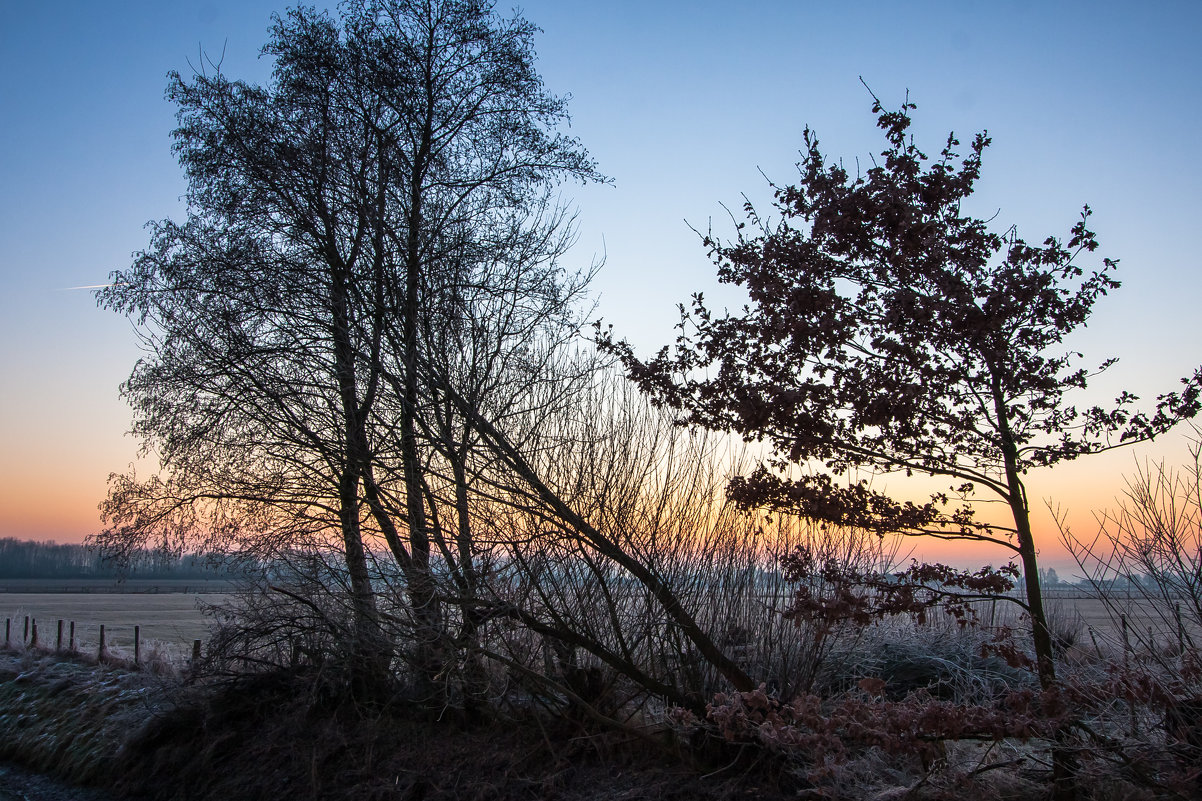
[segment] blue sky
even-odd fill
[[[1193,240],[1201,205],[1199,158],[1202,5],[1190,3],[882,2],[631,2],[585,3],[539,0],[521,5],[524,15],[545,30],[537,41],[541,71],[551,91],[572,94],[573,129],[614,182],[612,186],[565,189],[580,209],[580,240],[570,258],[583,265],[604,255],[606,264],[595,285],[601,315],[645,351],[670,340],[676,305],[696,289],[723,299],[692,227],[728,230],[725,206],[768,198],[760,171],[777,181],[790,182],[804,126],[815,128],[828,154],[853,163],[882,148],[861,76],[887,105],[917,101],[915,135],[934,153],[950,129],[967,139],[983,128],[993,136],[974,210],[1035,240],[1065,232],[1087,202],[1105,255],[1121,259],[1122,290],[1101,304],[1088,330],[1075,342],[1093,362],[1114,354],[1123,359],[1101,386],[1109,394],[1125,386],[1152,397],[1202,361],[1198,315],[1202,268]],[[204,50],[232,76],[262,81],[270,67],[258,57],[276,2],[12,3],[0,20],[0,396],[0,535],[77,540],[94,529],[107,474],[134,461],[137,443],[124,435],[130,417],[116,390],[139,355],[126,321],[96,309],[89,293],[68,288],[101,283],[147,241],[143,225],[150,219],[181,215],[184,183],[169,148],[174,109],[162,98],[169,69],[189,73]],[[1090,509],[1110,505],[1133,456],[1119,454],[1033,480],[1032,497],[1063,500],[1086,526]],[[1183,452],[1177,440],[1140,453],[1177,459]]]

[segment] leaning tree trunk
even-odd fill
[[[697,649],[698,653],[726,679],[738,692],[752,692],[756,685],[747,673],[732,660],[709,636],[685,607],[670,584],[655,571],[628,553],[615,541],[597,529],[573,509],[546,484],[520,451],[490,422],[460,396],[449,383],[442,381],[441,385],[466,419],[519,479],[527,484],[534,495],[581,543],[625,570],[654,597],[665,614]]]

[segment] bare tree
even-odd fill
[[[1100,513],[1098,534],[1088,542],[1062,526],[1063,539],[1120,629],[1123,616],[1133,618],[1128,635],[1145,654],[1182,678],[1180,656],[1191,653],[1197,658],[1202,621],[1202,433],[1195,427],[1189,446],[1189,460],[1177,469],[1163,464],[1142,464],[1128,481],[1126,492],[1117,508]]]
[[[533,62],[533,26],[519,17],[501,19],[487,2],[351,2],[338,19],[299,8],[277,19],[264,53],[275,60],[271,83],[262,87],[229,80],[218,70],[172,79],[168,95],[180,107],[175,149],[189,177],[188,221],[156,224],[151,247],[99,294],[100,304],[136,318],[148,353],[123,389],[138,413],[135,429],[162,460],[164,478],[116,477],[104,510],[109,526],[96,540],[109,548],[128,548],[153,536],[247,547],[262,554],[322,541],[338,530],[355,607],[356,649],[378,675],[391,659],[381,634],[363,525],[369,518],[402,571],[419,628],[440,629],[417,433],[421,387],[415,366],[423,352],[423,315],[467,276],[453,267],[496,259],[501,236],[551,241],[565,217],[535,215],[558,179],[597,177],[580,144],[556,131],[566,118],[564,100],[545,93]],[[386,504],[375,472],[384,461],[381,405],[397,413],[388,432],[400,434],[395,456],[405,483],[395,504]],[[418,672],[437,673],[437,655],[425,649]]]

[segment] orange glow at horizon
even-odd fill
[[[0,472],[0,537],[78,543],[102,528],[98,506],[106,495],[108,473],[114,470],[128,470],[131,464],[113,464],[113,452],[131,454],[137,444],[120,434],[101,441],[91,436],[90,446],[69,451],[49,449],[36,432],[22,431],[8,437],[5,445],[21,467]],[[1116,508],[1126,486],[1126,480],[1144,465],[1153,470],[1160,462],[1171,468],[1186,462],[1189,428],[1184,427],[1153,443],[1086,457],[1025,475],[1036,542],[1042,567],[1055,569],[1064,579],[1082,573],[1061,540],[1059,530],[1048,505],[1060,510],[1072,535],[1084,542],[1092,542],[1099,528],[1095,515]],[[1002,565],[1017,556],[1007,548],[976,542],[938,540],[931,538],[909,538],[902,541],[896,556],[907,563],[911,557],[928,562],[942,562],[965,569]],[[947,485],[948,480],[908,480],[886,475],[875,486],[900,498],[924,500],[924,493]],[[86,442],[93,419],[65,416],[64,432],[79,435],[72,443]],[[1006,523],[1007,510],[999,504],[983,504],[979,513]],[[138,462],[138,474],[151,474],[148,463]],[[127,420],[128,413],[119,402],[113,404]]]
[[[0,537],[78,543],[102,527],[97,504],[104,498],[108,471],[91,459],[82,459],[58,471],[34,470],[0,476]],[[1069,529],[1077,537],[1089,543],[1099,529],[1095,514],[1115,507],[1125,485],[1122,477],[1134,473],[1135,463],[1132,454],[1107,454],[1093,459],[1097,464],[1090,466],[1087,459],[1028,477],[1032,519],[1042,566],[1054,567],[1065,578],[1079,570],[1062,543],[1059,531],[1043,500],[1047,498],[1064,511]],[[968,569],[990,564],[995,567],[1017,558],[1013,551],[991,544],[918,537],[902,539],[897,552],[899,560],[937,561]],[[994,507],[991,511],[1002,513],[1006,510]],[[1166,456],[1167,466],[1176,463]]]
[[[47,481],[45,475],[32,475],[0,476],[0,536],[20,539],[49,540],[60,543],[78,543],[101,528],[98,504],[104,497],[106,473],[93,482],[73,475],[70,480]]]
[[[63,544],[79,543],[102,528],[98,506],[107,494],[107,481],[110,473],[128,471],[136,461],[139,473],[149,472],[135,456],[136,444],[121,433],[130,414],[116,397],[108,400],[107,408],[82,414],[63,411],[63,423],[54,437],[32,429],[6,433],[4,445],[12,458],[0,463],[0,537],[43,541],[48,540]],[[103,412],[111,409],[112,417],[123,420],[119,427],[101,419]],[[116,460],[114,454],[125,457],[123,461]]]

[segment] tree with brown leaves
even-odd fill
[[[728,494],[738,504],[877,532],[995,543],[1012,551],[1022,564],[1039,681],[1046,690],[1056,685],[1053,651],[1038,578],[1037,553],[1024,477],[1027,471],[1152,438],[1199,412],[1202,370],[1183,380],[1182,390],[1160,396],[1153,411],[1136,411],[1137,397],[1125,391],[1110,408],[1075,406],[1071,398],[1114,359],[1091,373],[1064,344],[1066,336],[1085,324],[1097,300],[1118,287],[1111,258],[1087,269],[1079,264],[1099,248],[1085,209],[1065,240],[1052,237],[1031,245],[1012,228],[999,234],[961,209],[976,185],[989,136],[978,133],[962,158],[953,134],[934,160],[919,149],[909,131],[914,104],[907,101],[897,112],[872,107],[888,144],[869,170],[853,176],[840,164],[829,164],[808,128],[797,186],[774,186],[776,222],[769,221],[747,202],[733,242],[709,234],[702,237],[723,283],[744,288],[750,302],[737,313],[715,313],[697,293],[682,317],[676,344],[645,361],[606,331],[599,331],[602,346],[619,355],[630,376],[659,403],[683,412],[682,422],[741,435],[769,446],[769,454],[752,473],[733,479]],[[924,474],[953,481],[952,487],[920,504],[879,491],[865,476]],[[988,499],[1004,501],[1010,512],[1006,524],[983,519],[978,505]]]

